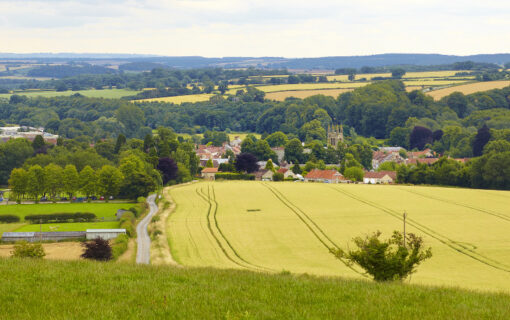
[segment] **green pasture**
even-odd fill
[[[85,231],[88,229],[114,229],[119,228],[119,221],[107,221],[105,222],[95,222],[73,223],[59,223],[41,224],[43,225],[35,224],[27,224],[20,227],[14,230],[9,231],[24,232],[37,232],[41,230],[41,226],[43,232],[48,232],[55,231],[59,232],[68,231]]]
[[[203,267],[232,268],[265,272],[278,272],[285,270],[299,274],[303,273],[326,276],[338,276],[354,279],[364,279],[362,270],[348,267],[329,253],[330,248],[349,248],[352,238],[379,230],[388,238],[394,230],[403,230],[402,213],[408,213],[407,230],[423,237],[426,245],[432,247],[433,257],[420,266],[417,273],[405,281],[416,284],[462,287],[474,289],[510,292],[510,211],[510,192],[431,187],[305,183],[284,182],[274,183],[229,181],[229,182],[198,183],[172,189],[169,193],[178,206],[170,217],[167,230],[173,257],[184,266]]]
[[[47,97],[66,96],[70,96],[77,93],[88,97],[103,98],[118,99],[126,96],[130,96],[135,95],[142,91],[138,91],[127,89],[107,89],[101,90],[89,89],[91,90],[65,91],[60,92],[56,91],[47,91],[37,90],[17,91],[12,94],[23,95],[30,97]],[[10,98],[11,94],[0,94],[0,98]]]
[[[4,223],[0,223],[0,238],[4,232],[10,232],[14,231],[24,225],[21,223],[12,223],[8,224]]]
[[[0,205],[0,215],[6,214],[19,216],[22,220],[26,215],[37,214],[47,214],[67,212],[71,213],[78,212],[90,212],[95,214],[99,218],[103,217],[108,218],[114,217],[118,209],[126,209],[126,210],[135,205],[134,203],[58,203],[20,204],[14,204],[14,202],[9,202],[13,204],[5,205]]]

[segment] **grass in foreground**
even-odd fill
[[[37,214],[47,214],[65,212],[90,212],[96,214],[97,218],[106,217],[110,218],[114,217],[118,209],[128,209],[136,204],[130,203],[43,203],[39,204],[12,204],[0,206],[0,215],[5,214],[18,215],[22,220],[26,215]]]
[[[454,289],[437,288],[396,284],[380,284],[363,281],[349,281],[331,278],[317,278],[309,276],[271,275],[243,271],[142,266],[118,263],[102,263],[82,261],[67,262],[0,259],[0,271],[3,280],[0,289],[0,319],[72,319],[76,318],[87,319],[264,319],[336,319],[346,318],[367,319],[508,319],[510,315],[510,296],[503,294],[487,294]]]

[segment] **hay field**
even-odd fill
[[[332,89],[337,89],[356,88],[364,86],[370,82],[364,83],[314,83],[292,84],[273,85],[261,86],[257,86],[256,88],[267,93],[275,92],[280,91],[292,91],[309,90]]]
[[[79,260],[80,256],[83,252],[83,248],[80,242],[59,242],[55,243],[43,243],[42,245],[44,250],[46,254],[45,259],[56,260]],[[0,245],[0,257],[10,257],[13,249],[13,245]]]
[[[429,87],[434,86],[444,86],[459,85],[471,81],[469,80],[455,80],[445,79],[447,80],[439,79],[430,79],[424,78],[422,79],[404,80],[403,83],[407,86],[417,86],[421,85]]]
[[[164,97],[147,99],[137,100],[131,100],[134,102],[165,102],[177,104],[183,104],[181,103],[191,102],[189,103],[208,101],[215,94],[197,94],[193,95],[185,95],[169,97]]]
[[[347,248],[353,237],[379,230],[388,238],[394,229],[402,230],[401,215],[405,210],[408,214],[408,232],[414,232],[424,237],[427,246],[432,246],[433,257],[422,265],[409,282],[417,284],[445,285],[490,290],[501,290],[510,292],[510,235],[509,231],[510,221],[510,192],[426,187],[351,185],[337,185],[306,183],[288,183],[232,182],[199,183],[172,189],[171,196],[178,206],[168,221],[169,242],[174,258],[184,266],[208,266],[222,268],[233,268],[275,272],[286,270],[296,273],[362,278],[360,270],[350,268],[329,253],[327,248],[336,247]]]
[[[282,101],[289,97],[293,97],[303,99],[311,96],[320,94],[337,98],[339,94],[340,94],[354,90],[355,89],[321,89],[319,90],[313,90],[291,91],[287,91],[273,92],[266,94],[265,98],[273,100]]]
[[[444,97],[454,92],[461,92],[464,94],[471,94],[476,92],[492,90],[493,89],[500,89],[505,87],[510,86],[510,81],[492,81],[488,82],[479,82],[461,85],[442,89],[431,91],[426,94],[432,96],[435,100],[439,100]]]

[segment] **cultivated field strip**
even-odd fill
[[[216,241],[217,244],[228,259],[240,267],[258,271],[273,271],[275,270],[253,264],[247,261],[238,254],[219,226],[217,218],[218,204],[215,198],[214,187],[208,184],[205,192],[203,187],[197,187],[196,192],[202,199],[208,203],[209,207],[207,214],[207,224],[210,232]]]
[[[311,217],[293,203],[287,198],[278,190],[272,186],[267,183],[262,184],[271,191],[275,197],[279,200],[293,212],[306,226],[321,243],[330,251],[340,249],[340,248],[319,226]],[[360,275],[367,277],[366,274],[356,269],[344,259],[340,259],[348,268]]]
[[[404,190],[404,191],[418,195],[422,197],[428,198],[431,199],[463,207],[476,211],[486,214],[488,214],[503,220],[507,222],[510,222],[510,216],[500,213],[485,209],[479,208],[466,204],[447,199],[442,198],[434,196],[424,194],[415,190],[411,190],[408,188],[400,188],[400,190]]]
[[[500,262],[485,256],[479,253],[475,252],[472,245],[467,245],[462,242],[453,240],[422,224],[411,218],[406,219],[407,224],[417,229],[454,250],[471,258],[496,269],[510,273],[510,267]],[[401,213],[373,202],[347,191],[343,188],[326,186],[353,199],[373,207],[386,213],[403,222],[403,219]]]

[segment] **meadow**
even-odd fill
[[[0,289],[0,319],[162,319],[377,319],[508,319],[510,315],[510,296],[503,294],[474,292],[456,289],[435,288],[402,284],[379,284],[361,280],[353,281],[336,278],[320,278],[306,275],[270,274],[237,270],[226,270],[135,265],[127,263],[106,263],[83,261],[65,261],[0,259],[0,272],[3,280]]]
[[[37,232],[42,230],[43,232],[58,231],[84,231],[87,229],[107,229],[119,227],[119,221],[111,221],[115,216],[118,209],[128,209],[134,205],[133,203],[47,203],[45,204],[13,204],[0,206],[0,215],[5,214],[15,215],[19,216],[22,222],[25,216],[31,214],[46,214],[66,212],[90,212],[95,214],[99,219],[104,218],[108,221],[100,222],[84,222],[66,223],[32,224],[23,223],[7,224],[0,224],[0,236],[5,232]]]
[[[103,217],[108,218],[114,218],[118,209],[128,209],[134,205],[131,203],[106,203],[103,202],[99,203],[56,203],[22,204],[18,204],[0,205],[0,215],[4,214],[17,215],[23,220],[24,216],[32,214],[46,214],[66,212],[90,212],[95,214],[99,218]]]
[[[20,95],[24,95],[30,97],[37,97],[39,96],[44,97],[69,96],[78,93],[87,97],[100,98],[118,99],[127,96],[132,96],[142,91],[138,91],[127,89],[109,89],[99,90],[89,89],[91,90],[65,91],[60,91],[62,92],[54,91],[30,90],[14,92],[14,94]],[[11,94],[0,94],[0,98],[10,98]]]
[[[507,246],[510,241],[508,230],[510,222],[510,192],[432,187],[365,185],[338,185],[306,183],[216,182],[194,184],[171,189],[170,194],[178,207],[168,220],[167,231],[170,248],[175,261],[185,266],[202,267],[231,268],[268,272],[280,272],[284,270],[299,274],[304,273],[325,276],[338,276],[354,279],[365,279],[362,270],[350,267],[330,254],[329,248],[349,248],[352,238],[379,230],[388,238],[394,230],[402,230],[402,213],[408,213],[407,231],[423,236],[426,245],[432,247],[433,257],[420,266],[418,272],[406,281],[415,284],[463,287],[473,289],[510,292],[510,251]]]

